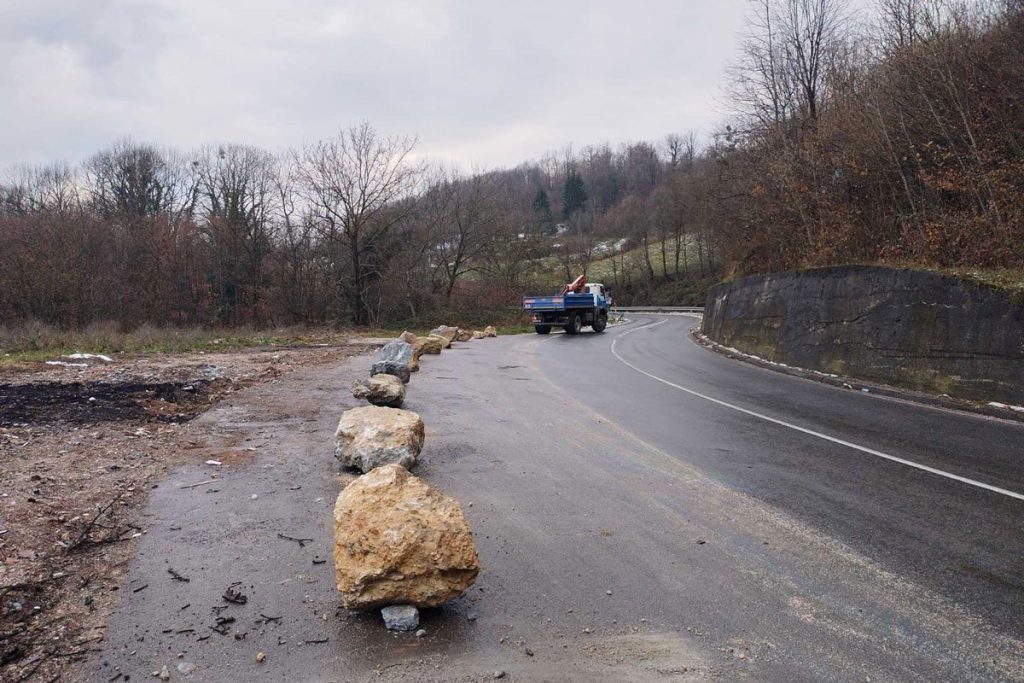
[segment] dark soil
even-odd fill
[[[27,424],[38,425],[59,423],[81,425],[118,421],[153,420],[169,423],[187,422],[205,410],[209,406],[210,380],[200,380],[191,382],[123,383],[93,382],[45,382],[21,384],[0,384],[0,428]]]

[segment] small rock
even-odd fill
[[[524,651],[526,655],[532,657],[534,656],[534,651],[528,646],[524,648]]]
[[[417,608],[411,605],[398,605],[381,608],[381,612],[385,625],[388,630],[407,632],[416,630],[419,623],[419,613]]]
[[[495,679],[501,679],[505,678],[507,672],[499,670],[494,672],[493,677]]]
[[[160,680],[165,681],[170,680],[170,673],[167,666],[165,664],[156,675]]]
[[[428,632],[424,629],[420,629],[416,631],[416,637],[421,638],[426,636]]]
[[[606,595],[610,596],[614,593],[610,590],[607,590],[606,593]]]
[[[185,676],[187,676],[195,671],[197,667],[194,663],[186,662],[182,662],[177,665],[178,672]]]
[[[256,658],[256,662],[260,663],[264,662],[266,659],[266,654],[262,651],[257,653]]]

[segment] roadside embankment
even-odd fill
[[[748,277],[716,286],[709,293],[701,332],[713,342],[777,363],[979,401],[1024,405],[1024,299],[1012,292],[930,272],[867,266],[844,266]]]

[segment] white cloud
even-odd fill
[[[668,132],[695,129],[706,134],[721,116],[715,104],[726,63],[731,59],[745,6],[744,0],[718,0],[713,3],[680,0],[523,2],[458,2],[279,0],[48,0],[6,0],[0,7],[0,163],[40,163],[58,159],[79,160],[121,136],[189,149],[210,142],[246,142],[276,150],[325,136],[364,118],[386,132],[418,135],[423,152],[481,166],[510,165],[566,145],[658,138]]]

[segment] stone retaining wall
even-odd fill
[[[1024,298],[1009,292],[929,272],[865,266],[845,266],[749,277],[716,286],[708,294],[702,332],[713,341],[775,362],[968,399],[1024,405]]]

